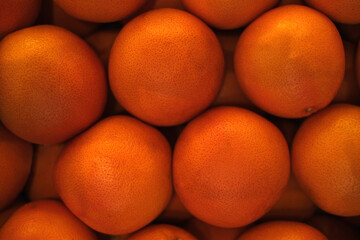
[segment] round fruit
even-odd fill
[[[49,200],[44,200],[40,201],[35,201],[24,205],[15,212],[0,230],[0,240],[16,239],[17,240],[43,239],[50,240],[56,240],[60,239],[65,240],[95,240],[97,239],[94,233],[86,226],[66,209],[60,202]]]
[[[113,22],[121,20],[127,17],[133,13],[141,7],[147,0],[98,0],[94,1],[82,0],[53,0],[69,14],[79,19],[92,22]]]
[[[235,107],[218,107],[204,113],[189,123],[182,132],[175,146],[173,164],[173,174],[175,190],[185,207],[196,217],[205,222],[219,227],[232,228],[246,225],[256,220],[266,213],[277,201],[285,188],[289,176],[290,164],[288,146],[284,137],[274,125],[260,116],[250,111]]]
[[[66,145],[55,166],[55,187],[65,204],[79,219],[92,228],[100,232],[113,235],[119,235],[133,232],[147,225],[163,211],[170,200],[172,192],[171,171],[171,149],[165,137],[157,130],[133,118],[125,116],[115,116],[104,119],[88,130],[77,137]]]
[[[135,233],[128,238],[128,240],[147,240],[151,239],[164,240],[196,240],[196,239],[193,235],[186,231],[178,227],[166,224],[158,224],[160,225],[155,225],[149,226]]]
[[[220,89],[224,66],[224,59],[220,44],[215,35],[204,23],[190,14],[180,10],[172,9],[159,9],[142,14],[127,24],[120,32],[111,51],[109,63],[109,77],[111,88],[116,98],[122,106],[132,114],[151,124],[164,126],[177,125],[188,121],[211,104]]]
[[[31,144],[20,139],[14,135],[5,128],[0,124],[0,192],[0,210],[4,209],[8,205],[16,198],[23,188],[29,176],[31,167],[33,151]]]
[[[0,25],[0,39],[4,37],[7,34],[16,30],[32,25],[35,21],[39,13],[41,4],[41,0],[0,0],[0,14],[1,18]]]
[[[183,5],[184,3],[185,8],[202,19],[210,25],[222,29],[231,29],[238,28],[244,26],[248,24],[257,17],[266,11],[270,9],[275,6],[278,0],[254,0],[250,1],[244,0],[229,0],[225,1],[221,0],[199,0],[195,1],[191,0],[182,0]]]
[[[308,5],[322,12],[327,15],[333,20],[337,22],[345,23],[350,24],[356,24],[360,23],[360,1],[356,0],[340,0],[342,1],[334,0],[304,0]]]
[[[335,104],[306,119],[300,127],[293,142],[292,149],[292,165],[294,174],[299,184],[318,207],[332,214],[344,216],[353,216],[360,215],[360,177],[359,179],[360,165],[360,106],[345,104]]]
[[[287,5],[269,11],[258,18],[247,27],[239,38],[234,57],[235,70],[239,83],[246,94],[257,106],[274,115],[289,118],[299,118],[307,116],[315,112],[329,104],[337,92],[343,79],[345,68],[345,59],[344,50],[341,38],[334,24],[324,15],[319,12],[307,7],[298,5]]]
[[[41,144],[53,144],[62,142],[82,131],[99,118],[105,105],[106,97],[106,78],[102,64],[92,49],[81,39],[63,28],[46,25],[40,25],[20,30],[5,37],[0,43],[0,117],[6,127],[16,135],[28,141]]]
[[[298,222],[284,221],[272,221],[274,222],[269,222],[261,224],[252,228],[239,237],[238,240],[289,240],[289,239],[294,240],[327,240],[327,238],[320,232],[316,229],[306,224]]]

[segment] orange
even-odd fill
[[[34,154],[32,168],[30,176],[27,183],[26,192],[28,197],[31,201],[43,199],[57,199],[60,197],[56,191],[53,180],[53,174],[55,163],[63,148],[65,144],[59,144],[57,145],[40,145],[36,146]]]
[[[162,240],[197,240],[193,235],[186,231],[178,227],[166,224],[160,224],[158,225],[152,225],[145,228],[135,233],[128,238],[126,239],[131,240],[147,240],[151,239]]]
[[[321,232],[314,228],[306,224],[298,222],[286,221],[273,221],[261,224],[252,228],[239,237],[238,240],[274,240],[272,239],[281,240],[324,240],[328,240]]]
[[[28,141],[40,144],[56,144],[66,140],[85,129],[101,116],[106,100],[106,80],[105,73],[100,61],[92,49],[81,39],[63,28],[46,25],[40,25],[20,30],[5,37],[0,43],[0,117],[6,127],[16,135]]]
[[[323,210],[332,214],[344,216],[353,216],[360,215],[360,163],[359,159],[360,153],[360,107],[348,104],[335,104],[306,119],[300,127],[294,139],[292,147],[292,166],[294,174],[299,184],[316,205]]]
[[[123,107],[132,114],[141,119],[154,125],[165,126],[178,125],[189,120],[209,106],[216,96],[220,88],[224,65],[224,59],[220,44],[215,35],[204,23],[192,15],[183,11],[174,9],[158,9],[142,14],[128,23],[120,32],[111,51],[109,63],[109,77],[111,88],[116,98]]]
[[[185,8],[202,19],[210,25],[217,28],[224,29],[233,29],[238,28],[244,26],[248,24],[257,17],[268,10],[275,6],[278,0],[255,0],[251,1],[241,0],[229,0],[225,1],[221,0],[199,0],[195,1],[191,0],[181,0]]]
[[[345,69],[345,56],[341,38],[334,24],[324,15],[308,7],[297,5],[286,5],[269,11],[258,18],[247,27],[239,38],[234,57],[235,71],[241,87],[248,96],[257,106],[273,115],[289,118],[301,118],[309,115],[328,105],[334,97],[341,84]]]
[[[343,41],[344,48],[345,52],[345,73],[344,78],[339,90],[336,95],[333,101],[334,102],[343,103],[360,104],[360,90],[359,86],[357,82],[355,69],[356,47],[356,45],[352,43],[347,41]]]
[[[334,216],[328,215],[316,215],[307,221],[307,225],[308,224],[316,228],[324,234],[328,239],[329,240],[359,240],[360,238],[360,234],[358,230],[349,224],[345,222]]]
[[[172,223],[177,223],[191,218],[192,216],[187,210],[181,202],[177,194],[174,192],[170,201],[165,209],[157,219],[157,221],[161,222]]]
[[[7,240],[11,239],[22,240],[37,239],[56,240],[60,239],[65,240],[71,240],[75,239],[80,240],[96,240],[95,234],[64,207],[60,202],[49,200],[42,200],[40,201],[36,201],[26,204],[17,210],[10,218],[0,230],[0,240]]]
[[[41,4],[41,0],[0,0],[0,14],[1,18],[0,25],[0,39],[9,33],[22,28],[30,26],[34,23],[39,13]]]
[[[26,200],[21,197],[20,197],[17,199],[10,205],[6,208],[4,210],[0,211],[0,230],[1,228],[11,216],[15,211],[26,203],[25,201]]]
[[[185,229],[191,233],[196,237],[201,240],[234,240],[242,234],[248,227],[249,226],[237,228],[222,228],[210,225],[195,218],[193,218],[185,225]]]
[[[220,42],[224,52],[225,60],[225,71],[223,79],[223,83],[219,92],[216,98],[212,104],[213,106],[226,105],[234,105],[243,107],[248,108],[254,108],[254,106],[244,93],[240,87],[237,81],[234,69],[233,60],[234,53],[237,41],[239,37],[241,32],[238,30],[228,31],[230,30],[224,31],[217,31],[216,34]]]
[[[343,0],[339,1],[335,0],[304,0],[308,5],[322,12],[327,15],[333,20],[337,22],[345,23],[350,24],[360,24],[360,1],[356,0]]]
[[[14,135],[10,132],[0,123],[0,155],[1,159],[0,164],[0,210],[4,209],[7,206],[15,199],[22,190],[25,184],[30,173],[33,151],[31,144],[20,139]]]
[[[147,0],[98,0],[94,1],[82,0],[53,0],[70,15],[82,20],[93,22],[113,22],[121,20],[127,17],[133,13],[141,7]]]
[[[174,150],[173,161],[173,169],[174,187],[181,201],[191,214],[197,218],[209,224],[225,228],[234,228],[246,225],[260,218],[276,203],[283,191],[288,180],[290,165],[288,146],[284,137],[274,125],[262,117],[248,110],[235,107],[218,107],[204,113],[189,123],[179,137]]]
[[[66,145],[55,166],[55,186],[61,198],[69,209],[86,224],[97,231],[108,234],[115,235],[125,234],[138,230],[151,222],[164,210],[170,199],[172,192],[171,169],[171,149],[165,137],[157,130],[131,117],[125,116],[112,116],[101,121]]]

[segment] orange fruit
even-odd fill
[[[45,199],[58,199],[59,197],[54,185],[53,178],[54,167],[57,159],[61,152],[65,144],[58,144],[56,145],[40,145],[36,146],[34,154],[32,168],[27,184],[26,188],[26,192],[28,197],[31,201]]]
[[[356,45],[352,43],[347,41],[343,41],[344,48],[345,52],[345,73],[344,78],[339,90],[336,95],[333,101],[334,102],[338,102],[356,104],[360,104],[360,90],[359,86],[357,82],[355,69],[356,47]]]
[[[193,218],[185,225],[185,229],[191,233],[196,237],[201,240],[234,240],[238,237],[245,231],[247,230],[248,226],[244,227],[236,228],[223,228],[210,225],[195,218]]]
[[[197,240],[193,235],[186,231],[178,227],[166,224],[159,224],[157,225],[152,225],[145,228],[133,234],[128,238],[126,239],[131,240],[147,240],[151,239],[162,240]]]
[[[234,228],[246,225],[260,218],[276,203],[283,191],[288,180],[290,166],[288,146],[284,137],[274,125],[262,117],[248,110],[235,107],[218,107],[204,113],[189,123],[182,132],[175,146],[173,158],[173,169],[174,187],[181,201],[191,214],[197,218],[209,224],[225,228]]]
[[[216,96],[220,88],[223,71],[224,60],[221,47],[214,33],[202,22],[190,14],[180,10],[172,9],[159,9],[142,14],[128,23],[120,32],[111,51],[109,63],[109,77],[111,88],[116,98],[123,107],[132,114],[141,119],[154,125],[167,126],[180,124],[189,120],[209,106]]]
[[[7,206],[13,201],[14,201],[23,188],[30,173],[31,166],[32,160],[33,149],[31,144],[20,139],[14,135],[10,132],[0,123],[0,151],[1,155],[0,168],[0,210],[4,209]]]
[[[301,118],[309,115],[328,105],[334,97],[341,84],[344,75],[345,65],[344,51],[341,38],[334,24],[324,15],[317,11],[307,7],[298,5],[286,5],[269,11],[258,18],[244,30],[238,41],[234,58],[235,71],[240,85],[245,93],[257,106],[273,115],[289,118]]]
[[[324,240],[328,240],[321,232],[314,228],[306,224],[298,222],[286,221],[273,221],[261,224],[252,228],[239,237],[238,240],[274,240],[272,239],[281,240]]]
[[[222,29],[233,29],[238,28],[244,26],[248,24],[257,17],[266,11],[270,9],[275,6],[278,0],[257,0],[249,1],[229,0],[225,1],[221,0],[214,0],[210,1],[206,0],[199,0],[195,1],[189,0],[181,0],[185,8],[202,19],[211,26]]]
[[[26,203],[25,201],[26,200],[21,197],[20,197],[17,199],[10,205],[6,208],[4,210],[0,211],[0,230],[1,228],[11,216],[15,211]]]
[[[310,225],[322,232],[328,239],[329,240],[359,240],[360,238],[360,234],[358,230],[349,224],[345,222],[334,216],[328,215],[316,215],[309,219],[306,223]]]
[[[86,226],[73,215],[59,202],[51,200],[43,200],[39,201],[35,201],[24,205],[15,212],[0,230],[0,240],[16,239],[17,240],[42,239],[51,240],[56,240],[60,239],[65,240],[71,240],[75,239],[80,240],[96,240],[95,234]]]
[[[5,37],[0,43],[0,63],[2,67],[0,73],[0,117],[6,127],[16,135],[28,141],[40,144],[56,144],[66,140],[85,129],[101,116],[106,100],[106,80],[105,73],[100,61],[92,49],[81,39],[63,28],[47,25],[40,25],[20,30]]]
[[[147,0],[99,0],[95,1],[79,0],[53,0],[70,15],[82,20],[93,22],[113,22],[121,20],[127,17],[133,13],[141,7]]]
[[[213,106],[226,105],[234,105],[243,107],[248,108],[253,108],[254,106],[250,100],[247,97],[240,87],[235,74],[233,62],[233,58],[236,44],[241,32],[238,30],[234,30],[232,31],[228,30],[226,31],[217,31],[216,34],[222,46],[225,58],[225,71],[223,79],[223,83],[219,92],[216,98],[212,104]]]
[[[125,234],[138,230],[151,222],[164,210],[172,195],[171,168],[171,149],[165,137],[157,130],[133,118],[125,116],[114,116],[102,120],[91,128],[77,137],[66,145],[55,166],[55,186],[61,198],[69,209],[86,224],[97,231],[108,234],[115,235]]]
[[[348,104],[335,104],[306,119],[300,127],[294,139],[292,147],[292,166],[294,174],[299,184],[316,205],[323,210],[332,214],[344,216],[353,216],[360,215],[360,180],[359,176],[360,168],[360,163],[359,159],[360,153],[360,107]]]
[[[157,219],[157,221],[161,222],[172,223],[177,223],[191,218],[192,216],[187,210],[181,202],[177,194],[174,192],[170,201],[165,209]]]
[[[34,23],[39,13],[41,4],[41,0],[0,0],[0,14],[1,18],[0,25],[0,39],[9,33],[22,28],[30,26]]]
[[[345,23],[350,24],[360,24],[360,1],[356,0],[344,0],[340,1],[332,0],[305,0],[306,4],[322,12],[327,15],[333,20],[337,22]]]

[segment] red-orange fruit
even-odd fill
[[[32,168],[27,184],[26,191],[28,197],[31,201],[45,199],[58,199],[59,197],[54,185],[53,178],[54,167],[58,157],[60,154],[65,144],[58,144],[56,145],[40,145],[36,146],[34,153]]]
[[[31,26],[35,21],[39,13],[41,4],[41,0],[0,0],[0,39],[4,37],[7,34],[16,30],[26,27]]]
[[[111,51],[109,63],[109,77],[111,88],[116,98],[123,107],[132,114],[141,119],[152,124],[162,126],[178,125],[189,120],[209,106],[216,96],[220,88],[224,65],[224,59],[220,44],[215,35],[203,22],[189,13],[179,10],[166,8],[151,11],[141,15],[129,22],[120,32]]]
[[[102,64],[92,49],[81,39],[72,33],[62,28],[48,25],[40,25],[23,29],[8,35],[0,43],[0,117],[6,127],[16,135],[28,141],[40,144],[56,144],[66,140],[85,129],[100,117],[104,108],[106,99],[106,77]]]
[[[284,221],[272,221],[274,222],[269,222],[261,224],[252,228],[240,236],[238,240],[289,240],[328,240],[321,232],[314,228],[306,224],[300,222]]]
[[[164,224],[160,224],[156,225],[152,225],[145,228],[133,234],[128,238],[126,239],[131,240],[148,240],[152,239],[161,240],[197,240],[192,234],[188,232],[181,228],[172,225]]]
[[[345,73],[343,81],[333,101],[337,103],[341,103],[360,104],[360,88],[357,82],[355,66],[356,52],[356,45],[352,43],[347,41],[343,41],[344,48],[345,52]]]
[[[56,189],[67,207],[80,219],[86,224],[97,231],[113,235],[119,235],[133,232],[147,225],[163,211],[170,200],[172,192],[171,171],[171,149],[166,139],[158,130],[131,117],[123,116],[114,116],[102,120],[91,128],[74,139],[65,146],[56,164],[54,178]]]
[[[10,205],[6,208],[4,210],[0,211],[0,229],[17,209],[24,205],[27,202],[21,197],[20,197],[17,199]]]
[[[341,38],[334,24],[325,15],[308,7],[297,5],[286,5],[269,11],[258,18],[245,29],[239,39],[234,57],[235,71],[241,87],[251,100],[260,108],[274,115],[289,118],[299,118],[307,116],[326,106],[331,102],[339,88],[343,79],[345,68],[345,56]]]
[[[295,136],[292,147],[292,168],[297,181],[306,193],[318,207],[325,211],[335,215],[346,216],[353,216],[360,215],[360,180],[359,176],[360,168],[360,107],[348,104],[335,104],[306,119],[300,127]]]
[[[175,190],[184,206],[197,218],[209,224],[226,228],[233,228],[246,225],[260,218],[274,205],[282,193],[288,181],[290,165],[288,146],[284,137],[279,130],[272,123],[260,116],[248,110],[235,107],[218,107],[202,114],[188,124],[179,137],[175,147],[173,159],[173,174]]]
[[[225,1],[221,0],[199,0],[195,1],[191,0],[181,0],[185,8],[202,19],[208,24],[217,28],[224,29],[233,29],[238,28],[244,26],[248,24],[257,17],[266,11],[270,9],[275,6],[278,0],[254,0],[250,1],[244,0],[229,0]]]
[[[141,7],[147,0],[98,0],[94,1],[82,0],[53,0],[69,14],[77,18],[85,21],[96,22],[112,22],[121,20],[127,17],[133,13]]]
[[[95,234],[86,226],[65,208],[62,203],[50,200],[43,200],[39,201],[36,201],[26,204],[17,210],[10,218],[0,230],[0,240],[7,240],[11,239],[22,240],[38,239],[55,240],[97,240]]]
[[[306,3],[313,8],[318,10],[329,16],[333,20],[337,22],[345,23],[350,24],[360,24],[360,1],[356,0],[340,0],[342,1],[334,0],[305,0]]]
[[[16,198],[23,188],[25,184],[30,173],[31,166],[32,160],[33,149],[31,144],[20,139],[7,130],[1,123],[0,126],[0,210],[4,209],[8,205]]]

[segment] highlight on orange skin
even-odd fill
[[[109,63],[109,78],[112,91],[119,102],[128,112],[144,121],[157,126],[171,126],[185,123],[207,108],[215,98],[220,89],[224,67],[224,58],[218,39],[209,27],[197,18],[190,14],[180,10],[167,8],[150,11],[137,17],[128,23],[120,32],[112,48]]]
[[[300,118],[308,116],[329,104],[335,96],[342,82],[345,70],[345,55],[341,37],[332,21],[321,13],[308,7],[297,5],[288,5],[273,9],[264,14],[251,23],[242,33],[237,44],[234,59],[236,76],[244,92],[254,104],[268,113],[285,118]]]
[[[45,199],[58,199],[60,198],[55,188],[53,178],[54,167],[57,160],[65,144],[59,144],[57,145],[37,145],[35,149],[33,160],[32,169],[25,189],[28,197],[31,201]]]
[[[335,0],[304,0],[309,6],[322,12],[331,18],[333,21],[348,24],[360,24],[360,1],[356,0],[343,0],[339,1]]]
[[[18,136],[28,141],[39,144],[56,144],[64,141],[84,130],[101,116],[105,105],[107,88],[105,71],[100,61],[93,50],[87,45],[85,41],[69,31],[59,27],[47,25],[39,25],[23,29],[8,35],[0,43],[0,64],[2,68],[0,74],[0,115],[5,126]]]
[[[344,79],[333,101],[335,103],[347,103],[360,105],[360,88],[356,76],[355,62],[356,58],[356,45],[352,43],[347,41],[343,41],[345,53],[345,72]]]
[[[0,230],[1,228],[11,216],[15,211],[26,203],[25,199],[23,197],[19,197],[10,205],[6,208],[1,211],[0,212]]]
[[[99,0],[95,1],[81,0],[54,0],[60,7],[70,15],[74,17],[85,21],[103,23],[119,21],[129,16],[135,12],[139,9],[145,4],[147,0]]]
[[[154,225],[150,225],[134,233],[127,238],[127,240],[147,240],[151,239],[166,240],[197,240],[192,234],[179,227],[167,224],[158,224]]]
[[[51,200],[41,200],[39,201],[34,201],[26,204],[21,207],[14,213],[0,230],[0,240],[4,240],[13,239],[20,240],[39,239],[56,240],[60,239],[65,240],[71,240],[75,239],[80,240],[97,240],[96,236],[93,231],[78,219],[60,202]]]
[[[210,1],[206,0],[199,0],[195,1],[191,0],[181,0],[186,9],[203,20],[208,24],[216,28],[223,29],[233,29],[245,26],[263,13],[275,6],[279,0],[254,0],[250,1],[244,0],[229,0],[225,1],[221,0],[214,0]]]
[[[199,239],[214,240],[234,240],[238,237],[250,227],[248,226],[237,228],[223,228],[214,226],[201,221],[195,218],[193,218],[187,222],[184,227],[185,229],[191,233],[196,237]]]
[[[9,131],[0,123],[0,155],[1,159],[0,164],[0,211],[5,208],[15,200],[22,190],[27,180],[30,173],[32,161],[33,151],[33,145],[19,138]]]
[[[41,0],[0,0],[0,14],[1,18],[0,25],[0,40],[5,36],[10,33],[14,31],[18,30],[22,28],[28,27],[35,23],[36,18],[37,18],[40,11],[41,4]]]

